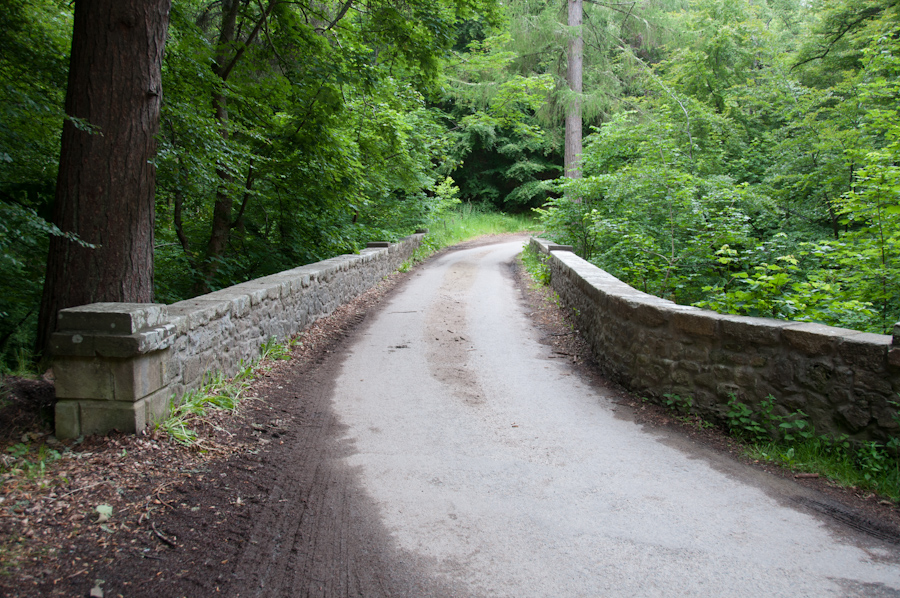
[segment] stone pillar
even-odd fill
[[[888,363],[893,366],[900,367],[900,321],[894,325],[891,348],[889,349],[888,356]]]
[[[161,304],[97,303],[61,310],[58,317],[58,331],[52,335],[51,346],[57,401],[55,415],[56,436],[60,438],[72,438],[92,434],[104,434],[114,429],[129,433],[139,432],[147,425],[165,416],[169,405],[170,394],[167,368],[175,334],[175,326],[168,322],[167,307]]]

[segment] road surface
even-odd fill
[[[510,265],[523,246],[521,240],[447,253],[421,269],[368,323],[345,359],[333,389],[333,409],[342,426],[340,465],[352,473],[373,507],[369,513],[387,533],[395,554],[428,587],[440,588],[435,594],[464,597],[771,596],[900,596],[899,547],[854,531],[802,507],[816,500],[808,491],[659,432],[653,433],[617,414],[610,393],[581,379],[539,339],[539,332],[531,325],[510,274]]]

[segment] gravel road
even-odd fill
[[[812,492],[661,432],[649,432],[616,412],[611,393],[582,379],[540,339],[513,284],[509,266],[524,244],[520,240],[448,253],[424,267],[369,320],[350,349],[332,389],[333,410],[343,430],[338,464],[352,475],[372,506],[368,516],[384,530],[395,554],[427,593],[464,597],[735,596],[900,596],[900,550],[896,544],[858,533],[809,508],[823,503]]]

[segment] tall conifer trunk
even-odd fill
[[[152,161],[155,156],[162,88],[161,71],[171,0],[79,0],[75,1],[73,40],[65,108],[68,115],[79,120],[77,125],[70,120],[64,123],[53,220],[62,231],[73,233],[96,248],[87,248],[62,237],[51,237],[39,322],[37,349],[44,357],[60,309],[95,302],[147,302],[152,301],[155,170]]]
[[[583,61],[584,45],[581,31],[583,15],[582,0],[568,0],[568,27],[577,29],[577,35],[571,36],[568,47],[567,82],[573,97],[567,108],[565,124],[565,176],[569,178],[581,178],[580,160],[582,151],[582,125],[581,102],[583,71]]]

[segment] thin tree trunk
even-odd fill
[[[568,27],[577,29],[577,35],[572,36],[569,41],[568,52],[567,82],[573,97],[568,105],[565,123],[565,176],[569,178],[581,178],[582,128],[581,97],[583,89],[582,83],[583,73],[583,36],[581,32],[583,13],[582,0],[568,0]]]
[[[71,232],[96,248],[88,248],[62,237],[51,237],[36,347],[44,358],[60,309],[102,301],[147,302],[152,301],[155,170],[152,161],[156,153],[162,85],[161,68],[171,0],[81,0],[75,3],[73,36],[65,113],[80,120],[78,127],[70,120],[64,122],[53,221],[65,232]]]
[[[219,259],[224,255],[228,245],[231,230],[235,225],[232,216],[234,201],[232,186],[234,182],[234,174],[223,166],[219,166],[216,171],[219,182],[213,209],[210,237],[206,249],[206,258],[203,268],[203,279],[197,282],[195,290],[199,295],[210,291],[212,281],[219,268]],[[257,21],[245,40],[239,40],[240,30],[237,26],[240,4],[239,0],[224,0],[223,5],[222,23],[219,36],[217,53],[213,69],[216,75],[221,79],[223,88],[234,68],[248,47],[255,41],[276,4],[271,0],[262,11]],[[212,104],[215,116],[220,128],[220,134],[226,141],[229,137],[228,124],[229,120],[227,98],[223,91],[216,91],[212,97]],[[241,217],[246,206],[246,197],[241,209]]]

